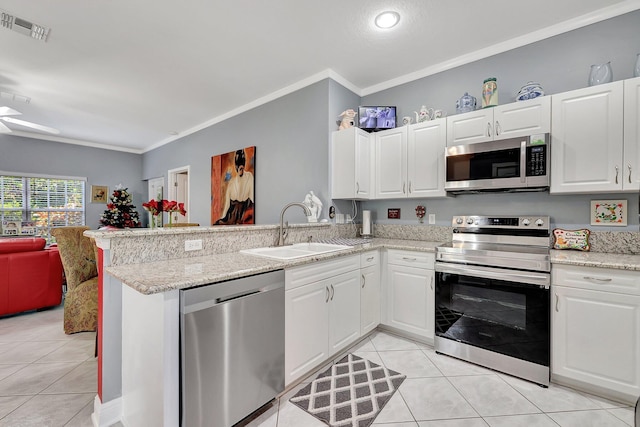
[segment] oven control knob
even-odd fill
[[[527,218],[526,218],[522,220],[522,225],[525,226],[529,226],[530,224],[530,220]]]
[[[474,223],[474,219],[472,218],[468,218],[466,222],[467,222],[468,225],[472,225]]]
[[[542,227],[544,225],[544,221],[542,219],[538,219],[535,221],[535,225],[539,227]]]
[[[463,219],[459,217],[456,219],[456,223],[459,225],[463,224]]]

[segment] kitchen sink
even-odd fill
[[[283,246],[266,247],[243,250],[239,251],[242,253],[262,257],[283,260],[289,260],[326,253],[349,249],[353,248],[352,246],[324,243],[311,242],[309,243],[300,243],[291,245]]]

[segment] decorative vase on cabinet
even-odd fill
[[[610,62],[603,64],[595,64],[591,66],[589,77],[589,86],[592,86],[612,82],[613,75],[612,74],[612,70]]]

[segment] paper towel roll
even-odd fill
[[[367,210],[363,210],[362,230],[361,234],[364,235],[370,235],[372,234],[371,227],[371,211]]]

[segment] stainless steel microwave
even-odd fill
[[[537,134],[531,136],[448,147],[445,156],[445,169],[446,173],[445,190],[452,193],[457,193],[477,191],[527,191],[544,190],[549,187],[549,173],[550,165],[549,134]]]

